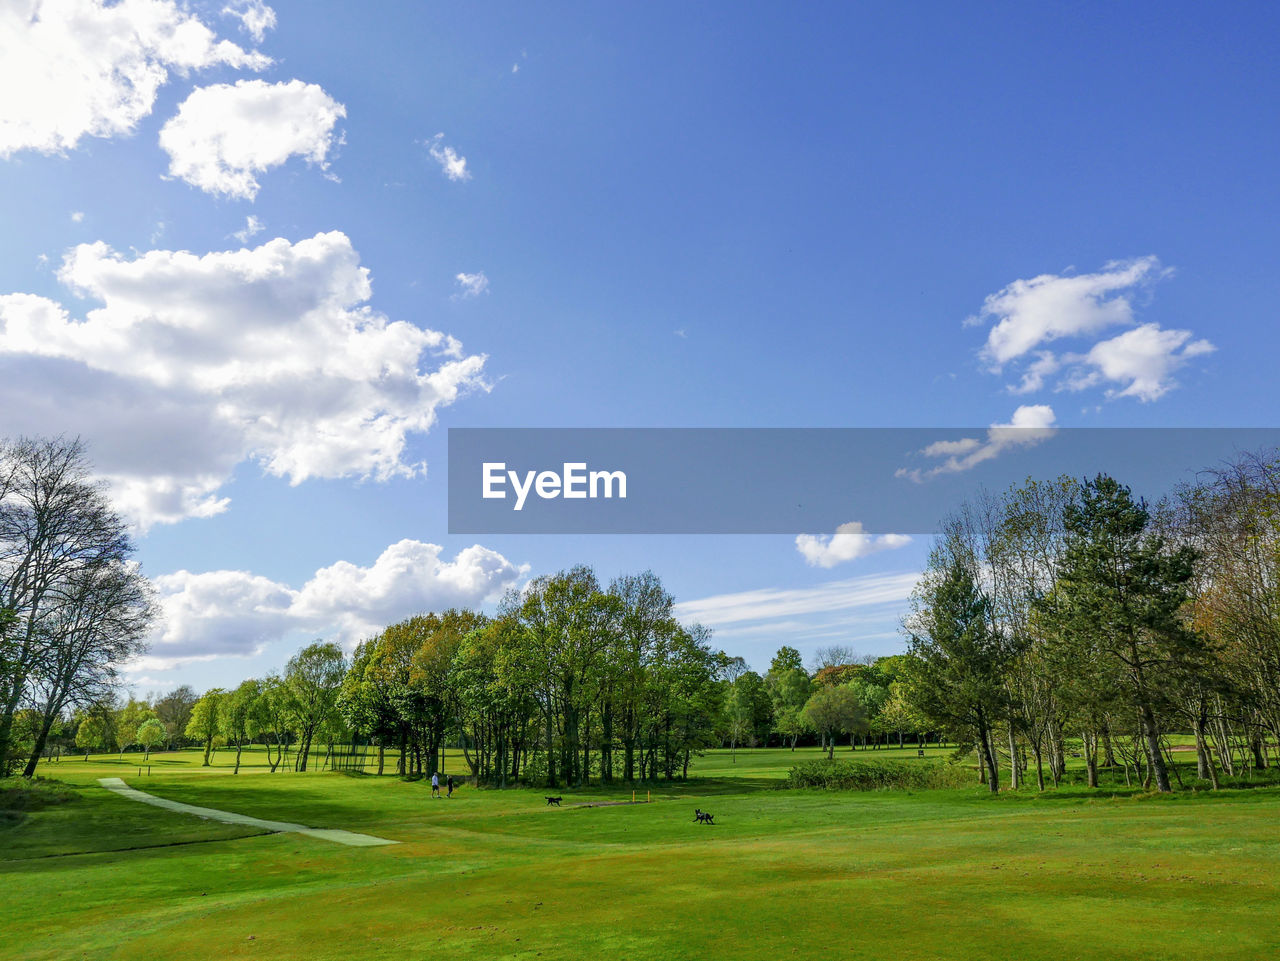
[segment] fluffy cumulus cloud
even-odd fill
[[[1192,331],[1162,329],[1156,324],[1145,324],[1110,339],[1099,342],[1080,360],[1082,365],[1063,384],[1067,389],[1080,390],[1104,381],[1113,386],[1107,388],[1107,397],[1134,397],[1145,402],[1156,400],[1175,387],[1174,372],[1185,366],[1189,359],[1213,352],[1216,348],[1206,339],[1193,340]]]
[[[218,65],[252,69],[267,67],[270,58],[220,39],[200,19],[173,0],[122,0],[109,4],[102,0],[8,0],[0,5],[0,88],[12,94],[0,98],[0,158],[25,149],[49,153],[72,149],[84,136],[107,137],[132,133],[138,122],[152,111],[158,91],[171,76]]]
[[[1016,409],[1008,423],[994,424],[987,430],[985,438],[966,438],[938,441],[917,452],[924,457],[942,461],[932,468],[899,468],[895,475],[919,482],[943,474],[964,472],[999,456],[1007,450],[1037,445],[1056,434],[1054,410],[1049,405],[1023,405]]]
[[[160,145],[170,158],[169,174],[212,194],[253,200],[259,190],[258,175],[297,156],[323,168],[333,143],[335,122],[346,115],[345,107],[329,96],[321,87],[296,80],[274,84],[255,79],[197,88],[160,131]]]
[[[1015,282],[987,297],[979,314],[966,320],[967,325],[991,325],[979,356],[992,372],[999,373],[1012,365],[1020,379],[1007,387],[1011,394],[1031,394],[1050,387],[1057,391],[1103,387],[1107,398],[1133,397],[1146,402],[1157,399],[1177,385],[1172,375],[1190,359],[1213,351],[1215,346],[1185,330],[1165,330],[1155,323],[1136,324],[1135,303],[1155,282],[1173,274],[1153,256],[1111,263],[1098,273],[1062,276],[1049,274]],[[1044,346],[1056,341],[1089,339],[1115,326],[1133,328],[1082,350],[1059,353]]]
[[[910,537],[898,534],[872,535],[866,533],[861,522],[853,521],[838,526],[833,535],[818,535],[802,534],[797,536],[795,542],[796,548],[810,566],[828,568],[884,550],[898,548],[910,543]]]
[[[1133,318],[1132,296],[1135,290],[1166,274],[1155,257],[1145,257],[1132,261],[1110,263],[1099,273],[1068,276],[1045,274],[1026,280],[1017,280],[986,298],[979,314],[969,319],[968,324],[980,325],[994,320],[981,356],[996,368],[1022,356],[1043,344],[1062,338],[1094,333],[1107,328],[1131,323]]]
[[[429,155],[440,165],[442,173],[450,180],[457,182],[471,180],[471,174],[467,168],[467,161],[465,157],[459,155],[453,147],[443,143],[444,133],[437,133],[427,144]]]
[[[153,578],[164,620],[152,638],[149,653],[131,666],[133,671],[156,671],[223,656],[252,656],[271,643],[299,633],[337,638],[348,646],[386,625],[425,610],[481,605],[517,585],[529,570],[478,544],[445,559],[439,545],[404,539],[386,549],[369,567],[341,561],[318,571],[299,589],[245,571],[223,570],[200,573],[182,571]]]
[[[295,484],[311,478],[412,476],[423,467],[405,457],[407,437],[433,427],[439,410],[470,389],[483,388],[483,356],[467,355],[454,337],[373,311],[369,275],[345,234],[330,231],[296,243],[278,238],[255,248],[204,254],[156,249],[128,259],[100,243],[81,245],[68,252],[57,276],[76,294],[101,304],[77,319],[60,303],[31,294],[0,295],[0,432],[69,432],[94,438],[94,460],[114,486],[122,507],[141,526],[218,513],[227,503],[219,493],[237,465],[249,459]],[[47,383],[59,383],[57,401],[48,396]]]

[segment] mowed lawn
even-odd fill
[[[830,956],[849,958],[1266,958],[1280,954],[1280,790],[1270,788],[1166,797],[1092,797],[1076,789],[986,797],[981,791],[846,794],[778,789],[792,761],[818,755],[812,750],[715,752],[698,763],[698,780],[653,790],[652,803],[629,804],[630,789],[562,790],[563,808],[547,808],[541,791],[460,789],[452,800],[432,800],[427,782],[326,773],[265,773],[258,756],[233,776],[221,751],[212,769],[200,769],[198,752],[156,755],[149,776],[138,777],[136,755],[47,764],[40,774],[74,785],[79,797],[0,828],[0,957],[31,959],[427,958],[749,959]],[[376,834],[402,843],[354,849],[295,834],[264,835],[138,804],[96,786],[107,775],[163,797],[275,819]],[[714,828],[693,824],[695,805],[715,812]]]

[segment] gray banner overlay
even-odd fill
[[[451,428],[448,432],[449,533],[454,534],[560,533],[766,534],[831,533],[842,524],[858,521],[867,533],[929,534],[944,516],[981,489],[999,491],[1026,480],[1108,473],[1150,500],[1243,453],[1271,452],[1280,447],[1280,428],[990,428],[944,428]]]

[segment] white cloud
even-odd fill
[[[489,281],[486,275],[482,271],[475,273],[459,273],[454,277],[459,287],[459,292],[453,296],[458,299],[465,299],[475,297],[488,291]]]
[[[1119,389],[1107,389],[1108,398],[1135,397],[1144,402],[1154,401],[1176,386],[1173,373],[1184,366],[1189,358],[1213,352],[1216,348],[1207,339],[1192,340],[1192,331],[1163,329],[1156,324],[1148,323],[1096,344],[1085,356],[1070,358],[1083,362],[1064,380],[1063,389],[1078,390],[1093,386],[1103,380],[1122,385]]]
[[[243,243],[246,243],[251,238],[264,230],[264,224],[256,215],[249,215],[246,219],[245,227],[241,230],[229,235]]]
[[[1043,389],[1046,379],[1060,369],[1061,363],[1052,351],[1045,350],[1035,352],[1035,360],[1029,364],[1023,372],[1021,383],[1015,386],[1010,384],[1009,392],[1015,394],[1022,394],[1033,393]]]
[[[460,551],[451,560],[443,559],[441,546],[407,539],[391,545],[367,568],[343,560],[317,571],[300,589],[243,571],[229,570],[194,573],[185,570],[153,578],[164,619],[152,638],[149,654],[130,665],[132,670],[165,670],[187,662],[230,656],[250,656],[261,651],[265,645],[299,632],[336,638],[349,646],[391,623],[420,612],[458,606],[477,607],[498,597],[528,574],[528,567],[515,565],[500,554],[476,544]]]
[[[444,133],[437,133],[432,139],[426,142],[430,156],[439,163],[442,171],[447,178],[452,181],[466,181],[471,179],[471,175],[467,168],[467,160],[456,152],[454,148],[443,143]]]
[[[277,23],[275,11],[261,0],[237,0],[237,2],[229,4],[221,10],[223,15],[237,18],[240,22],[240,28],[251,36],[257,44],[262,42],[266,31],[275,27]]]
[[[71,221],[75,223],[82,223],[85,215],[83,211],[73,211],[70,216]]]
[[[218,493],[238,464],[250,459],[294,484],[313,478],[414,476],[424,466],[405,459],[407,437],[433,427],[439,411],[468,389],[483,388],[483,356],[466,355],[454,337],[380,315],[368,305],[372,285],[346,235],[334,231],[294,243],[278,238],[256,248],[205,254],[153,250],[128,261],[100,242],[71,249],[57,276],[73,292],[102,303],[77,320],[59,303],[31,294],[0,295],[0,433],[72,433],[91,439],[93,458],[138,526],[218,513],[228,502]]]
[[[241,80],[233,85],[221,84],[195,89],[161,130],[159,142],[170,158],[169,174],[212,194],[253,200],[259,189],[257,176],[297,155],[326,170],[326,159],[334,141],[333,128],[338,119],[346,115],[345,107],[329,96],[321,87],[296,80],[272,84],[259,80]]]
[[[942,464],[926,470],[899,468],[894,475],[919,482],[942,474],[963,472],[995,458],[1008,449],[1037,445],[1056,434],[1054,410],[1048,405],[1023,405],[1016,409],[1009,423],[991,425],[984,440],[970,438],[934,442],[921,450],[919,454],[931,458],[945,458]]]
[[[796,547],[809,565],[830,568],[838,564],[854,560],[882,550],[899,548],[911,542],[911,538],[901,534],[870,535],[865,532],[861,522],[854,521],[839,525],[833,535],[798,535],[795,540]]]
[[[867,575],[840,581],[829,582],[808,588],[784,589],[764,589],[719,595],[678,604],[675,609],[676,617],[685,622],[697,622],[716,628],[741,623],[856,609],[901,602],[909,598],[920,575],[913,572]]]
[[[0,6],[0,90],[8,92],[0,98],[0,158],[25,149],[51,153],[69,150],[84,136],[109,137],[131,133],[141,119],[151,113],[159,88],[169,80],[170,71],[185,76],[189,71],[219,65],[260,70],[272,61],[225,40],[219,41],[207,26],[172,0],[122,0],[109,6],[102,0],[10,0]]]
[[[1132,293],[1170,274],[1153,255],[1129,261],[1110,263],[1099,273],[1070,276],[1046,274],[1026,280],[1017,280],[986,298],[978,315],[967,320],[966,324],[979,325],[995,320],[980,355],[997,370],[1003,365],[1024,355],[1042,344],[1061,338],[1091,334],[1109,327],[1131,324],[1133,319]]]

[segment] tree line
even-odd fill
[[[904,625],[911,645],[906,665],[907,705],[926,725],[938,727],[971,748],[989,790],[999,791],[1002,766],[1016,789],[1033,773],[1039,790],[1063,778],[1069,741],[1078,738],[1088,785],[1098,787],[1100,768],[1116,769],[1129,782],[1167,793],[1181,777],[1169,735],[1193,735],[1197,778],[1216,790],[1221,776],[1238,777],[1268,767],[1280,733],[1280,463],[1273,455],[1246,455],[1181,486],[1153,507],[1112,477],[1031,481],[1000,494],[982,494],[945,519]]]

